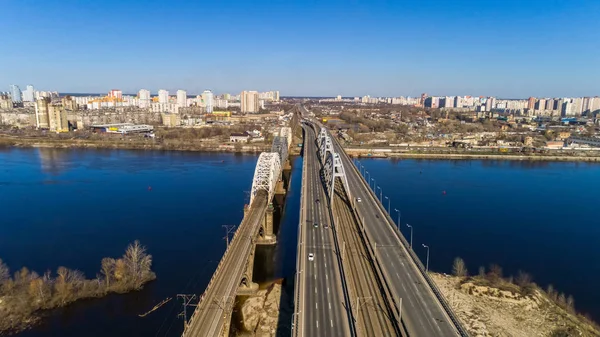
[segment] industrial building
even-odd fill
[[[93,125],[89,127],[95,132],[104,133],[129,134],[134,133],[144,133],[153,132],[154,128],[152,125],[138,125],[131,123],[118,123],[114,124]]]

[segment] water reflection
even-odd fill
[[[63,149],[47,148],[40,148],[36,150],[40,161],[42,171],[47,174],[58,175],[64,171],[69,168],[69,162],[67,159],[71,154]]]

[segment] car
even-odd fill
[[[316,202],[317,203],[321,202],[320,201],[317,197]]]
[[[357,198],[356,199],[357,202],[362,202],[361,198],[359,197]]]
[[[308,258],[309,261],[314,261],[314,255],[313,253],[309,253]]]
[[[318,223],[314,223],[314,228],[318,228]]]
[[[327,225],[326,223],[324,226],[325,229],[328,229],[329,227],[328,223]]]

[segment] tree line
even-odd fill
[[[137,240],[127,246],[124,256],[120,258],[102,258],[100,272],[92,279],[86,279],[84,274],[80,271],[60,266],[55,273],[48,271],[41,275],[24,267],[11,275],[9,267],[0,259],[0,335],[5,331],[18,331],[26,328],[39,319],[35,315],[36,311],[60,307],[79,299],[101,297],[110,293],[124,293],[129,291],[141,289],[144,284],[156,278],[155,274],[151,271],[152,256],[148,254],[145,247]]]

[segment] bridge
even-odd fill
[[[271,152],[265,152],[260,154],[255,168],[250,195],[250,203],[244,209],[244,216],[216,269],[207,287],[201,296],[194,312],[185,326],[183,336],[190,337],[229,336],[231,316],[235,303],[236,296],[254,294],[258,289],[258,285],[252,282],[253,278],[254,258],[256,244],[274,244],[276,240],[273,228],[274,199],[285,193],[284,183],[282,175],[285,170],[289,171],[288,151],[291,143],[292,133],[291,128],[283,127],[273,141]]]
[[[304,137],[301,199],[294,292],[294,313],[292,319],[292,337],[330,336],[469,336],[405,238],[359,171],[337,141],[323,125],[309,117],[309,111],[298,105],[295,109],[296,125],[302,125]],[[244,217],[184,331],[183,336],[228,336],[235,296],[252,294],[257,291],[257,285],[251,281],[256,244],[273,244],[276,240],[273,230],[273,200],[285,192],[282,177],[282,166],[290,165],[287,159],[291,138],[291,129],[284,129],[274,139],[271,151],[260,155],[255,169],[249,206],[245,207]]]
[[[297,270],[295,286],[295,312],[293,320],[293,336],[469,336],[451,309],[409,244],[366,181],[335,138],[318,122],[311,119],[307,110],[302,107],[305,140],[301,216],[299,231]],[[310,229],[310,220],[306,213],[316,209],[329,216],[333,247],[328,250],[325,245],[309,241],[316,228]],[[311,294],[328,293],[334,284],[337,294],[326,300],[339,302],[339,307],[322,309],[323,299],[315,299]],[[323,276],[323,270],[318,263],[319,259],[328,261],[330,273],[334,276],[335,283],[319,281]],[[314,190],[320,188],[324,191],[325,203],[304,186],[312,186]],[[334,329],[327,329],[328,317],[341,317]],[[316,175],[311,167],[317,165],[314,154],[320,164],[320,174]],[[331,266],[331,256],[338,256],[338,263]],[[312,251],[314,255],[313,261],[308,261],[307,256]],[[312,143],[317,145],[316,149],[312,147]]]

